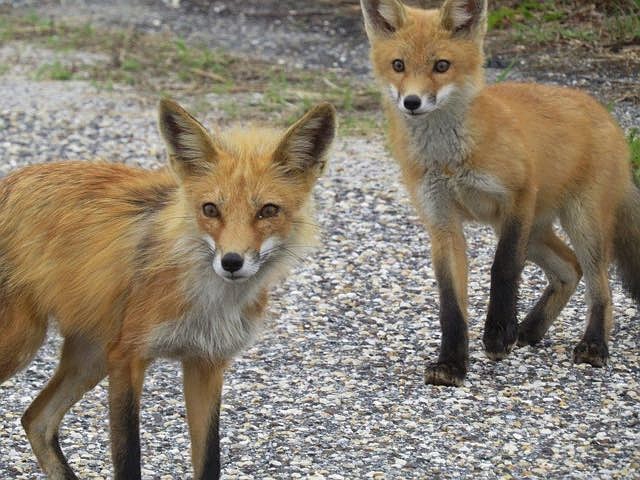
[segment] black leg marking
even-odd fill
[[[220,409],[218,402],[212,417],[209,429],[205,451],[205,456],[202,474],[199,480],[219,480],[221,471],[220,454],[219,421]]]
[[[587,363],[595,367],[602,367],[606,365],[609,356],[608,351],[605,334],[605,324],[606,306],[601,301],[592,305],[587,329],[583,338],[574,349],[574,363]]]
[[[468,336],[466,323],[458,303],[452,283],[448,275],[440,274],[438,280],[440,295],[440,322],[442,335],[440,354],[437,362],[428,366],[425,375],[425,382],[429,384],[458,386],[462,384],[467,371],[468,357]],[[443,271],[439,269],[435,271]]]
[[[539,342],[547,331],[547,324],[550,323],[546,311],[549,300],[556,292],[554,286],[548,286],[541,297],[523,321],[518,328],[518,340],[517,342],[519,346],[534,345]]]
[[[483,339],[487,355],[494,360],[502,359],[510,352],[517,339],[517,307],[518,283],[524,260],[523,252],[519,252],[519,248],[522,241],[522,225],[516,220],[508,223],[505,227],[499,240],[493,265],[491,271],[490,301]]]
[[[122,417],[118,422],[118,426],[112,425],[115,430],[113,434],[119,441],[114,452],[114,467],[116,480],[141,480],[140,455],[139,422],[139,406],[134,397],[134,393],[131,390],[123,400]]]
[[[78,477],[76,476],[71,468],[68,463],[60,447],[58,433],[56,433],[52,438],[50,444],[55,453],[58,458],[64,469],[64,476],[65,480],[77,480]]]

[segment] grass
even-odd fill
[[[130,85],[150,95],[188,96],[191,103],[222,109],[224,120],[265,120],[277,125],[284,125],[313,104],[327,100],[335,105],[343,119],[343,128],[349,133],[367,133],[371,128],[370,116],[379,109],[378,92],[368,84],[362,85],[353,79],[325,71],[312,72],[277,65],[257,59],[242,58],[201,45],[191,44],[178,37],[167,34],[144,34],[131,29],[125,31],[101,29],[88,24],[77,25],[43,19],[33,14],[23,17],[0,17],[0,41],[20,40],[60,52],[81,51],[101,54],[107,59],[87,64],[67,65],[61,60],[39,66],[36,70],[36,79],[68,80],[78,77],[88,80],[98,87],[109,89],[118,84]],[[251,99],[257,97],[262,100],[251,106]],[[210,103],[197,97],[211,98]]]
[[[41,65],[38,69],[35,76],[39,80],[46,80],[44,79],[62,81],[71,80],[73,77],[73,67],[69,67],[65,65],[58,61],[55,62]]]
[[[640,41],[640,0],[603,0],[589,3],[572,0],[522,0],[495,2],[489,13],[488,22],[490,30],[506,30],[511,32],[514,40],[531,45],[540,45],[551,42],[562,42],[579,41],[592,46],[597,44],[616,45],[633,44]]]
[[[631,153],[631,162],[634,173],[636,184],[640,186],[640,129],[636,128],[632,128],[627,137]]]
[[[510,76],[516,63],[516,59],[513,59],[508,66],[501,71],[496,77],[496,83],[498,83],[506,81]]]

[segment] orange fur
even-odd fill
[[[389,141],[408,191],[432,237],[434,266],[441,286],[443,341],[439,362],[427,370],[428,383],[460,384],[466,370],[466,256],[461,225],[465,220],[491,224],[500,237],[492,272],[492,288],[484,341],[489,357],[499,359],[508,353],[516,340],[515,299],[519,274],[526,258],[538,262],[549,276],[550,288],[520,328],[520,344],[536,343],[563,307],[584,271],[590,308],[588,329],[575,352],[575,360],[601,366],[607,359],[606,341],[611,323],[610,293],[605,273],[613,256],[617,259],[630,292],[640,299],[640,285],[626,265],[638,252],[625,237],[640,238],[637,225],[622,235],[625,225],[636,225],[640,215],[631,213],[640,200],[631,180],[628,148],[623,133],[606,109],[585,93],[565,88],[524,83],[503,83],[484,87],[482,44],[486,30],[487,0],[446,0],[440,10],[425,10],[403,6],[398,0],[361,0],[370,44],[373,70],[383,92],[383,105],[389,125]],[[552,222],[558,217],[575,246],[577,258],[551,231]]]
[[[204,371],[214,379],[211,388],[196,386],[190,372],[185,378],[190,414],[198,417],[190,420],[197,478],[219,475],[217,424],[222,373],[230,358],[248,345],[259,328],[269,287],[285,274],[292,261],[314,244],[311,191],[322,170],[335,128],[334,109],[326,104],[314,108],[284,133],[269,129],[233,130],[213,137],[174,101],[161,101],[159,126],[168,146],[171,168],[152,171],[105,163],[68,162],[32,166],[12,173],[0,183],[0,328],[4,333],[0,342],[0,382],[27,364],[42,342],[48,317],[54,317],[65,342],[60,365],[54,378],[25,414],[24,425],[43,470],[52,478],[74,478],[57,444],[58,425],[66,410],[108,373],[109,377],[113,454],[116,478],[139,478],[138,405],[146,365],[160,355],[185,361],[185,372]],[[230,251],[241,256],[251,269],[229,272],[220,260]],[[205,215],[204,204],[216,204],[216,217]],[[214,436],[208,436],[201,428],[216,428]],[[262,214],[265,205],[272,205],[268,218]]]

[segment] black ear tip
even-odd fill
[[[185,113],[184,109],[174,100],[168,97],[164,97],[159,101],[158,112],[158,123],[161,134],[167,139],[173,139],[184,130],[184,126],[180,124],[179,120]]]
[[[164,97],[160,99],[158,109],[161,115],[164,114],[183,110],[182,108],[176,101],[169,97]]]
[[[335,108],[331,103],[327,102],[322,102],[312,107],[310,111],[313,112],[320,114],[327,115],[335,114],[336,109]]]
[[[337,113],[335,108],[332,104],[327,102],[323,102],[315,106],[311,111],[314,116],[321,116],[327,124],[333,128],[335,128],[336,120]]]

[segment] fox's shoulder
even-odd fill
[[[66,161],[32,165],[13,172],[0,181],[0,198],[6,206],[17,204],[23,199],[47,199],[47,204],[63,205],[69,207],[73,205],[83,208],[91,208],[89,202],[104,201],[115,207],[119,203],[128,204],[146,199],[162,198],[162,202],[156,201],[151,203],[166,203],[168,198],[177,187],[177,181],[168,169],[150,170],[102,161]],[[31,204],[32,200],[26,203]]]

